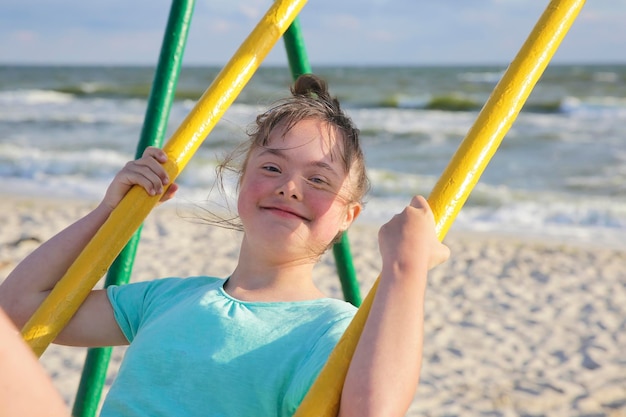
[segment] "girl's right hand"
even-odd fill
[[[102,204],[111,210],[115,208],[123,198],[134,185],[140,185],[151,196],[157,195],[163,193],[165,187],[169,184],[170,180],[163,165],[167,160],[167,154],[162,150],[155,147],[149,147],[145,149],[142,157],[136,160],[128,162],[124,167],[114,178],[107,190],[104,198]],[[172,198],[179,187],[173,182],[160,199],[161,203]]]

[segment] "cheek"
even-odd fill
[[[253,179],[246,180],[241,183],[237,199],[237,209],[242,222],[248,214],[253,213],[259,203],[264,200],[267,196],[273,192],[273,186],[271,182],[261,179],[257,180]]]
[[[256,187],[252,184],[246,183],[241,185],[238,195],[237,202],[237,209],[240,217],[244,218],[251,209],[251,205],[255,204],[257,196],[256,195],[258,191],[258,187]]]
[[[237,198],[237,212],[240,218],[241,218],[245,216],[245,212],[246,210],[244,205],[243,202],[245,200],[243,190],[240,190],[240,191]]]
[[[326,227],[330,228],[329,232],[335,233],[342,223],[345,217],[346,210],[346,206],[343,202],[339,202],[333,199],[329,201],[325,201],[320,199],[314,203],[315,210],[318,214],[320,218],[324,218]]]

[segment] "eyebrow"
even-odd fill
[[[266,154],[270,154],[278,157],[284,160],[288,159],[283,149],[275,148],[266,148],[261,151],[259,155],[262,156]],[[312,161],[314,162],[307,164],[314,167],[320,168],[333,174],[339,176],[340,174],[329,164],[325,162],[321,161]]]

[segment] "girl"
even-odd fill
[[[358,216],[368,184],[357,130],[319,78],[308,74],[297,79],[290,97],[258,117],[240,172],[237,208],[243,232],[239,261],[229,278],[209,277],[170,278],[93,291],[57,339],[58,344],[97,346],[130,344],[115,381],[104,404],[101,416],[292,416],[355,312],[348,303],[326,297],[313,285],[312,270],[321,255]],[[379,241],[383,264],[379,288],[344,384],[340,409],[340,416],[401,416],[406,413],[418,383],[423,329],[423,304],[428,270],[446,259],[450,252],[436,238],[433,216],[424,197],[415,197],[407,208],[380,229]],[[0,288],[0,303],[19,326],[23,325],[131,187],[138,184],[152,195],[163,193],[162,202],[171,198],[177,189],[161,167],[168,157],[158,148],[148,148],[141,159],[129,163],[117,174],[101,202],[92,212],[48,241],[16,267]]]

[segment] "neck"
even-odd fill
[[[242,246],[238,264],[225,286],[225,290],[233,297],[245,301],[298,301],[315,299],[325,297],[314,284],[312,278],[312,272],[317,260],[310,258],[290,260],[277,257],[271,258],[257,251],[250,251],[244,240]]]

